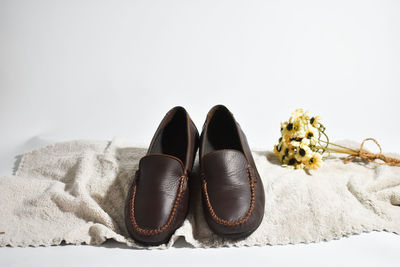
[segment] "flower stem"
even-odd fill
[[[318,140],[324,143],[328,143],[330,145],[336,146],[342,148],[355,152],[356,152],[358,151],[344,146],[343,146],[329,142],[324,141],[322,140]]]
[[[358,154],[358,152],[356,151],[345,149],[329,148],[331,147],[326,148],[317,146],[314,148],[321,149],[325,149],[325,151],[335,153],[343,153],[352,155],[354,154]]]
[[[329,148],[324,150],[327,152],[342,153],[351,153],[351,151],[342,150],[338,149],[333,149]],[[317,148],[324,149],[320,147],[319,147],[315,147]]]

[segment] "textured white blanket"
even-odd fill
[[[0,246],[23,246],[56,245],[64,241],[68,244],[101,244],[109,238],[136,248],[140,247],[127,237],[127,233],[124,223],[124,202],[133,173],[146,150],[127,146],[121,140],[117,139],[110,142],[102,141],[75,141],[55,144],[35,151],[24,154],[15,175],[0,178],[0,236]],[[264,220],[258,229],[248,238],[234,242],[220,238],[211,232],[204,220],[202,212],[198,178],[194,177],[191,181],[192,191],[190,212],[183,225],[175,233],[168,244],[158,248],[168,248],[182,235],[193,247],[266,245],[304,243],[335,239],[345,236],[376,230],[400,233],[400,168],[377,165],[360,161],[345,165],[339,157],[327,160],[321,169],[308,173],[302,170],[292,170],[281,167],[271,152],[254,152],[254,156],[265,187],[266,204]]]

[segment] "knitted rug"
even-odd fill
[[[111,141],[74,141],[55,144],[24,154],[15,175],[0,177],[0,246],[41,246],[57,245],[64,241],[67,244],[100,244],[111,238],[132,247],[141,247],[128,237],[124,221],[124,201],[139,160],[145,153],[147,149],[131,147],[119,139]],[[168,244],[156,248],[169,248],[180,236],[195,247],[242,246],[288,244],[318,242],[371,231],[387,231],[400,234],[400,168],[357,161],[345,165],[340,157],[328,159],[321,168],[315,171],[294,170],[281,167],[271,152],[252,152],[264,184],[266,201],[264,220],[258,229],[247,238],[235,241],[222,238],[213,234],[208,227],[203,216],[200,198],[200,180],[195,175],[190,182],[191,189],[190,210],[184,223],[175,233]],[[199,168],[196,162],[195,171]]]

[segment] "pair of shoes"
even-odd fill
[[[147,153],[141,160],[128,194],[125,209],[125,220],[128,231],[132,238],[138,242],[147,245],[159,245],[168,242],[171,236],[183,222],[188,212],[189,200],[189,192],[188,179],[190,179],[195,156],[198,148],[200,157],[200,174],[202,186],[202,201],[205,218],[211,230],[218,235],[233,239],[242,238],[247,236],[257,229],[263,219],[265,202],[263,185],[258,172],[244,133],[232,114],[225,106],[218,105],[210,109],[200,138],[196,127],[183,107],[175,107],[168,112],[160,124],[152,140]]]

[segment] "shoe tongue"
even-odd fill
[[[229,177],[234,176],[240,172],[246,171],[248,167],[247,161],[243,153],[237,150],[229,149],[222,149],[224,150],[219,150],[211,152],[205,155],[203,159],[204,170],[207,174],[207,172],[213,172],[212,176],[217,175],[223,177]]]

